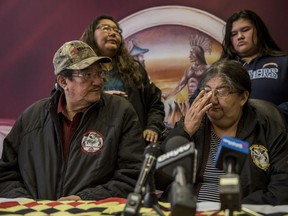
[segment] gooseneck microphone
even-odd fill
[[[166,153],[162,155],[157,158],[156,170],[160,172],[165,176],[166,175],[174,178],[169,195],[169,200],[171,204],[171,216],[185,215],[189,215],[193,216],[196,212],[196,208],[197,200],[192,191],[193,189],[192,184],[195,182],[196,170],[197,150],[196,150],[193,142],[189,142],[186,138],[180,136],[176,136],[167,141],[165,148]]]
[[[147,184],[149,179],[153,176],[156,162],[158,156],[162,154],[162,152],[158,143],[150,143],[145,149],[144,153],[145,157],[140,174],[133,192],[129,194],[127,200],[126,204],[124,208],[124,215],[127,216],[137,215],[138,212],[145,192],[145,188]]]
[[[239,175],[242,169],[247,157],[249,153],[249,143],[238,139],[226,136],[223,136],[220,142],[216,155],[216,159],[215,166],[220,169],[224,170],[226,174],[220,176],[219,186],[220,194],[221,210],[225,210],[229,212],[232,216],[234,211],[241,211],[241,198],[240,179]]]
[[[181,136],[175,136],[168,140],[163,148],[166,153],[162,155],[157,158],[156,170],[160,172],[165,176],[174,177],[174,171],[177,166],[180,166],[184,168],[186,175],[187,182],[191,184],[195,183],[196,176],[197,156],[197,151],[193,142],[191,142],[187,139]]]
[[[227,173],[235,173],[239,174],[240,173],[242,169],[248,154],[249,154],[249,143],[245,141],[230,137],[226,136],[223,136],[220,142],[217,153],[216,154],[216,159],[215,166],[220,169],[224,170]]]

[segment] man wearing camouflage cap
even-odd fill
[[[121,197],[126,198],[129,193],[133,191],[141,169],[145,144],[143,138],[137,115],[128,101],[124,98],[118,96],[106,94],[102,92],[103,79],[101,67],[101,62],[112,61],[107,57],[98,57],[88,45],[80,41],[70,41],[61,46],[55,54],[53,61],[57,83],[57,88],[50,98],[39,100],[22,113],[4,141],[3,154],[0,163],[0,197],[14,198],[21,197],[50,200],[98,200],[110,197]]]

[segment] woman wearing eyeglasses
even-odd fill
[[[80,39],[85,42],[93,48],[97,55],[104,55],[109,57],[112,59],[112,63],[102,64],[103,69],[107,71],[105,74],[106,76],[106,80],[103,88],[106,93],[113,94],[125,97],[131,102],[137,113],[141,124],[143,128],[143,136],[147,142],[156,142],[164,128],[164,123],[163,123],[165,114],[164,109],[164,105],[161,100],[161,90],[154,85],[149,79],[148,75],[143,66],[130,55],[126,47],[122,35],[122,31],[117,22],[111,16],[99,16],[86,29]]]
[[[225,174],[225,170],[220,169],[215,167],[216,155],[219,145],[224,136],[235,138],[249,143],[249,153],[243,168],[240,172],[241,198],[241,203],[258,204],[269,204],[273,205],[288,204],[288,194],[283,192],[288,190],[288,140],[287,125],[281,114],[275,106],[268,102],[255,99],[249,99],[251,92],[251,81],[249,75],[246,70],[238,61],[232,60],[222,60],[211,65],[206,74],[200,83],[200,92],[191,105],[184,118],[177,123],[174,129],[172,129],[162,145],[165,146],[168,140],[175,136],[182,136],[195,143],[195,147],[198,151],[196,184],[194,186],[193,191],[198,198],[198,201],[211,201],[220,202],[219,181],[221,175]]]

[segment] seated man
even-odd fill
[[[13,198],[21,197],[50,200],[98,200],[110,197],[126,197],[134,188],[141,169],[145,144],[137,115],[131,104],[124,98],[102,93],[103,75],[101,68],[101,62],[109,62],[110,58],[97,56],[88,45],[80,41],[70,41],[61,46],[55,54],[53,61],[58,88],[50,98],[40,100],[23,112],[15,123],[11,131],[4,140],[3,153],[0,163],[0,197]]]

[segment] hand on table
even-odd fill
[[[82,199],[78,196],[76,195],[69,195],[71,196],[62,197],[57,200],[58,201],[67,201],[71,200],[78,201]]]

